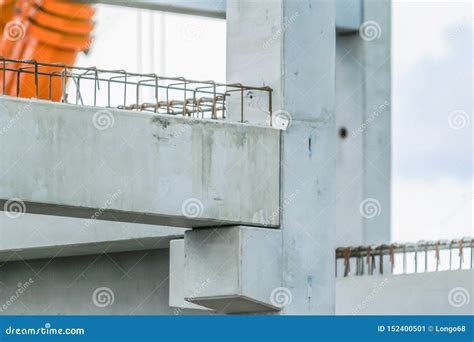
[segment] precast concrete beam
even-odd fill
[[[91,107],[5,97],[0,98],[0,144],[2,148],[0,162],[0,210],[19,210],[28,213],[151,224],[181,227],[219,226],[240,224],[275,227],[279,225],[278,209],[279,205],[279,155],[280,131],[271,128],[214,120],[194,119],[149,113]]]
[[[185,263],[184,239],[171,240],[169,244],[170,252],[170,259],[169,292],[169,306],[175,308],[175,313],[178,314],[184,309],[209,310],[208,308],[197,305],[189,301],[185,300],[185,281],[184,277],[185,275],[184,271]],[[200,293],[198,288],[193,295]]]
[[[170,240],[184,237],[184,229],[180,228],[95,220],[40,215],[28,214],[13,218],[6,216],[4,212],[0,212],[0,262],[7,262],[19,260],[26,260],[109,253],[169,248]]]
[[[280,298],[286,294],[280,293],[281,285],[282,258],[281,247],[281,230],[236,226],[219,229],[196,229],[185,232],[184,245],[184,252],[185,256],[184,269],[185,300],[224,313],[242,313],[280,310],[283,303]]]
[[[154,10],[182,14],[216,18],[222,19],[226,19],[226,7],[228,1],[233,1],[237,2],[238,0],[147,0],[76,0],[76,2],[89,3],[98,3]],[[338,33],[345,33],[358,31],[361,21],[361,14],[362,0],[336,0],[336,28]]]

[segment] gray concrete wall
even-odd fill
[[[274,129],[213,120],[199,120],[146,113],[97,108],[2,97],[0,101],[0,144],[2,148],[0,163],[0,205],[2,210],[9,199],[18,198],[25,202],[27,212],[85,218],[95,215],[98,219],[190,227],[229,224],[238,224],[278,226],[280,217],[272,215],[279,207],[279,159],[280,132]]]
[[[336,314],[347,315],[474,315],[473,291],[474,287],[474,270],[466,270],[446,271],[401,275],[356,276],[338,279],[336,290]]]
[[[337,246],[386,243],[390,241],[391,181],[391,66],[390,56],[391,46],[390,8],[391,4],[389,0],[363,0],[362,16],[363,22],[359,32],[338,35],[336,41],[336,128],[339,132],[346,128],[347,137],[338,136],[337,161],[337,203],[336,207],[337,227]]]
[[[74,257],[11,262],[0,264],[0,315],[104,315],[108,314],[135,315],[158,315],[195,314],[193,310],[176,310],[168,306],[169,258],[169,249],[130,252]],[[23,293],[17,293],[21,287]]]

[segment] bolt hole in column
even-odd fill
[[[341,127],[339,130],[339,136],[341,139],[345,139],[347,137],[348,133],[347,129],[345,127]]]

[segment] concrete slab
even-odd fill
[[[279,207],[279,155],[280,131],[270,128],[212,120],[200,120],[147,113],[0,97],[0,144],[2,148],[0,163],[0,210],[5,209],[13,199],[21,199],[22,209],[29,213],[86,218],[182,227],[217,226],[239,224],[275,227],[279,225],[278,215],[272,215]]]

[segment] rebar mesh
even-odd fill
[[[244,98],[247,92],[261,92],[267,100],[268,106],[261,110],[271,127],[272,121],[272,89],[268,87],[253,87],[240,84],[227,84],[210,81],[204,81],[192,80],[181,77],[165,77],[154,74],[147,74],[131,73],[124,70],[106,70],[93,67],[78,67],[56,64],[0,58],[0,87],[3,95],[30,98],[35,98],[59,102],[139,111],[145,111],[163,114],[187,116],[196,118],[225,119],[227,115],[229,98],[234,96],[232,110],[240,110],[240,121],[245,122],[245,111]]]

